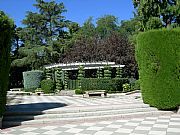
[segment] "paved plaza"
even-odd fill
[[[154,108],[152,108],[147,105],[143,104],[140,93],[136,93],[131,95],[112,95],[107,98],[84,98],[80,97],[60,96],[15,96],[13,101],[10,102],[7,109],[7,112],[11,113],[19,111],[20,114],[24,112],[39,111],[46,113],[38,116],[34,116],[34,120],[31,120],[33,124],[23,124],[19,126],[13,126],[7,127],[1,130],[0,134],[11,135],[180,135],[180,115],[175,113],[169,113],[162,115],[150,115],[146,116],[145,111],[149,112],[151,111],[160,112]],[[99,117],[103,117],[103,115],[120,115],[116,113],[129,113],[131,117],[118,118],[112,119],[98,119]],[[79,118],[87,117],[91,115],[98,118],[95,119],[82,121],[75,121],[67,123],[65,121],[61,121],[62,119],[71,119],[76,117]],[[53,121],[50,123],[36,123],[43,118],[48,118]],[[143,109],[140,116],[136,117],[132,114],[134,110],[137,114],[139,109]],[[22,117],[21,115],[19,116],[10,116],[9,118],[16,118],[15,120]],[[21,121],[25,123],[29,121],[28,120]],[[56,122],[57,118],[61,120]],[[5,119],[8,120],[8,118]]]
[[[91,106],[102,105],[123,104],[140,103],[142,103],[141,95],[140,93],[136,93],[131,95],[125,95],[127,96],[120,94],[122,95],[118,94],[111,95],[111,94],[106,98],[99,97],[93,98],[74,97],[72,96],[16,96],[12,97],[15,99],[13,101],[8,104],[10,105],[23,104],[27,104],[44,103],[59,103],[68,105],[65,107],[80,106]]]
[[[71,124],[67,124],[63,125],[63,123],[56,124],[56,123],[52,124],[36,125],[21,126],[9,128],[1,130],[1,134],[10,135],[180,135],[180,115],[172,115],[170,116],[149,117],[141,118],[134,118],[127,120],[117,120],[109,121],[91,122]]]

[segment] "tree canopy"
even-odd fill
[[[59,3],[54,1],[36,0],[35,6],[38,12],[27,11],[25,18],[21,21],[24,27],[17,27],[14,32],[14,37],[12,50],[11,77],[11,82],[18,86],[17,82],[21,84],[22,77],[18,75],[25,70],[39,69],[43,67],[43,65],[53,63],[75,62],[77,61],[81,62],[94,61],[113,61],[119,64],[126,64],[125,73],[126,76],[130,76],[134,75],[136,68],[136,63],[134,57],[134,47],[130,40],[137,31],[138,18],[136,18],[119,22],[116,16],[110,15],[105,15],[99,18],[94,22],[93,17],[89,17],[82,26],[75,22],[66,19],[65,14],[67,11],[63,3]],[[13,80],[17,80],[16,82]]]
[[[133,0],[133,2],[136,12],[136,14],[139,20],[139,30],[142,31],[149,29],[150,29],[150,26],[154,29],[162,27],[168,27],[168,25],[174,25],[172,26],[179,25],[180,23],[180,1],[178,0]],[[160,23],[161,21],[161,25]]]
[[[55,1],[47,2],[46,2],[42,0],[37,0],[35,5],[34,3],[34,5],[38,10],[38,12],[33,13],[35,12],[28,11],[26,16],[24,20],[21,22],[26,26],[23,28],[17,28],[16,31],[16,41],[18,45],[18,40],[22,41],[21,47],[16,49],[18,49],[18,51],[19,57],[12,62],[13,67],[14,66],[29,66],[34,69],[46,64],[53,62],[56,62],[59,57],[60,57],[61,53],[66,46],[64,42],[64,40],[69,38],[70,34],[69,36],[68,32],[64,30],[70,28],[71,34],[78,29],[77,24],[64,19],[66,17],[62,15],[66,10],[63,3],[56,3]],[[40,59],[44,56],[44,61],[40,63],[39,64]]]

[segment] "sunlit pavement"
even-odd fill
[[[0,134],[11,135],[70,135],[180,135],[180,114],[168,114],[164,115],[152,116],[147,116],[143,115],[139,117],[133,117],[129,118],[127,117],[122,119],[102,120],[95,120],[82,122],[78,121],[68,123],[60,122],[55,122],[43,124],[24,125],[18,126],[10,126],[10,128],[5,128],[0,131]],[[140,93],[135,93],[137,94],[123,96],[119,96],[111,98],[82,98],[78,97],[58,96],[29,96],[17,97],[18,100],[21,100],[21,103],[17,102],[13,102],[9,107],[10,111],[22,111],[28,109],[39,109],[47,111],[58,111],[72,109],[79,108],[86,109],[90,109],[86,107],[90,107],[96,111],[95,107],[107,107],[107,110],[114,105],[119,105],[117,106],[121,107],[133,105],[131,108],[135,107],[136,104],[143,105],[142,100],[140,97]],[[46,103],[43,107],[41,103]],[[63,106],[59,106],[60,103]],[[14,105],[18,105],[15,108]],[[106,111],[111,111],[110,109]],[[51,103],[52,104],[47,104],[47,103]],[[99,118],[97,115],[97,119]]]
[[[180,115],[172,115],[170,116],[149,117],[141,118],[134,118],[127,120],[104,121],[96,122],[91,122],[71,124],[67,124],[63,125],[63,123],[59,123],[40,125],[35,125],[21,126],[9,128],[1,130],[1,134],[10,135],[38,135],[42,134],[43,135],[180,135]]]

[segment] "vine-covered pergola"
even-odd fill
[[[56,83],[57,90],[58,89],[63,89],[60,87],[62,87],[60,83],[61,81],[64,85],[66,90],[67,88],[68,90],[68,80],[79,80],[83,78],[116,78],[121,78],[122,76],[122,68],[126,65],[115,64],[115,62],[86,62],[82,63],[77,62],[73,63],[58,63],[47,65],[44,66],[46,74],[46,78],[49,79],[53,79]]]

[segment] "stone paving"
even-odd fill
[[[132,95],[125,95],[127,96],[121,95],[109,95],[109,97],[105,98],[100,98],[102,97],[96,98],[85,98],[81,97],[63,96],[15,96],[13,102],[10,102],[9,105],[22,104],[26,104],[43,103],[60,103],[65,104],[68,106],[66,107],[73,106],[93,106],[100,105],[123,104],[130,103],[128,104],[135,103],[142,103],[142,99],[139,97],[141,97],[140,93],[136,93]]]
[[[23,125],[4,129],[0,130],[0,134],[11,135],[69,135],[180,135],[180,114],[172,114],[174,115],[156,116],[146,117],[142,116],[142,117],[117,120],[97,121],[86,121],[86,123],[81,122],[77,122],[65,124],[61,123],[42,124],[28,125]],[[16,99],[8,105],[25,104],[19,108],[16,107],[16,109],[26,109],[26,103],[31,109],[30,105],[32,104],[34,108],[42,108],[41,104],[36,104],[41,102],[50,103],[61,103],[67,105],[62,107],[61,108],[71,108],[91,106],[100,106],[117,105],[115,104],[122,105],[134,104],[142,103],[142,99],[138,97],[140,97],[140,93],[135,94],[126,96],[116,96],[112,98],[83,98],[79,97],[57,96],[22,96],[16,97]],[[45,107],[51,110],[56,110],[60,109],[53,106],[51,107]],[[10,111],[12,106],[9,106]],[[18,100],[21,100],[20,104]],[[15,102],[17,99],[18,103]]]
[[[141,118],[137,118],[121,120],[110,121],[90,122],[83,123],[67,124],[63,125],[63,123],[56,123],[48,125],[37,125],[21,126],[4,129],[0,131],[1,134],[10,135],[180,135],[180,115],[172,115],[170,116],[149,117]]]

